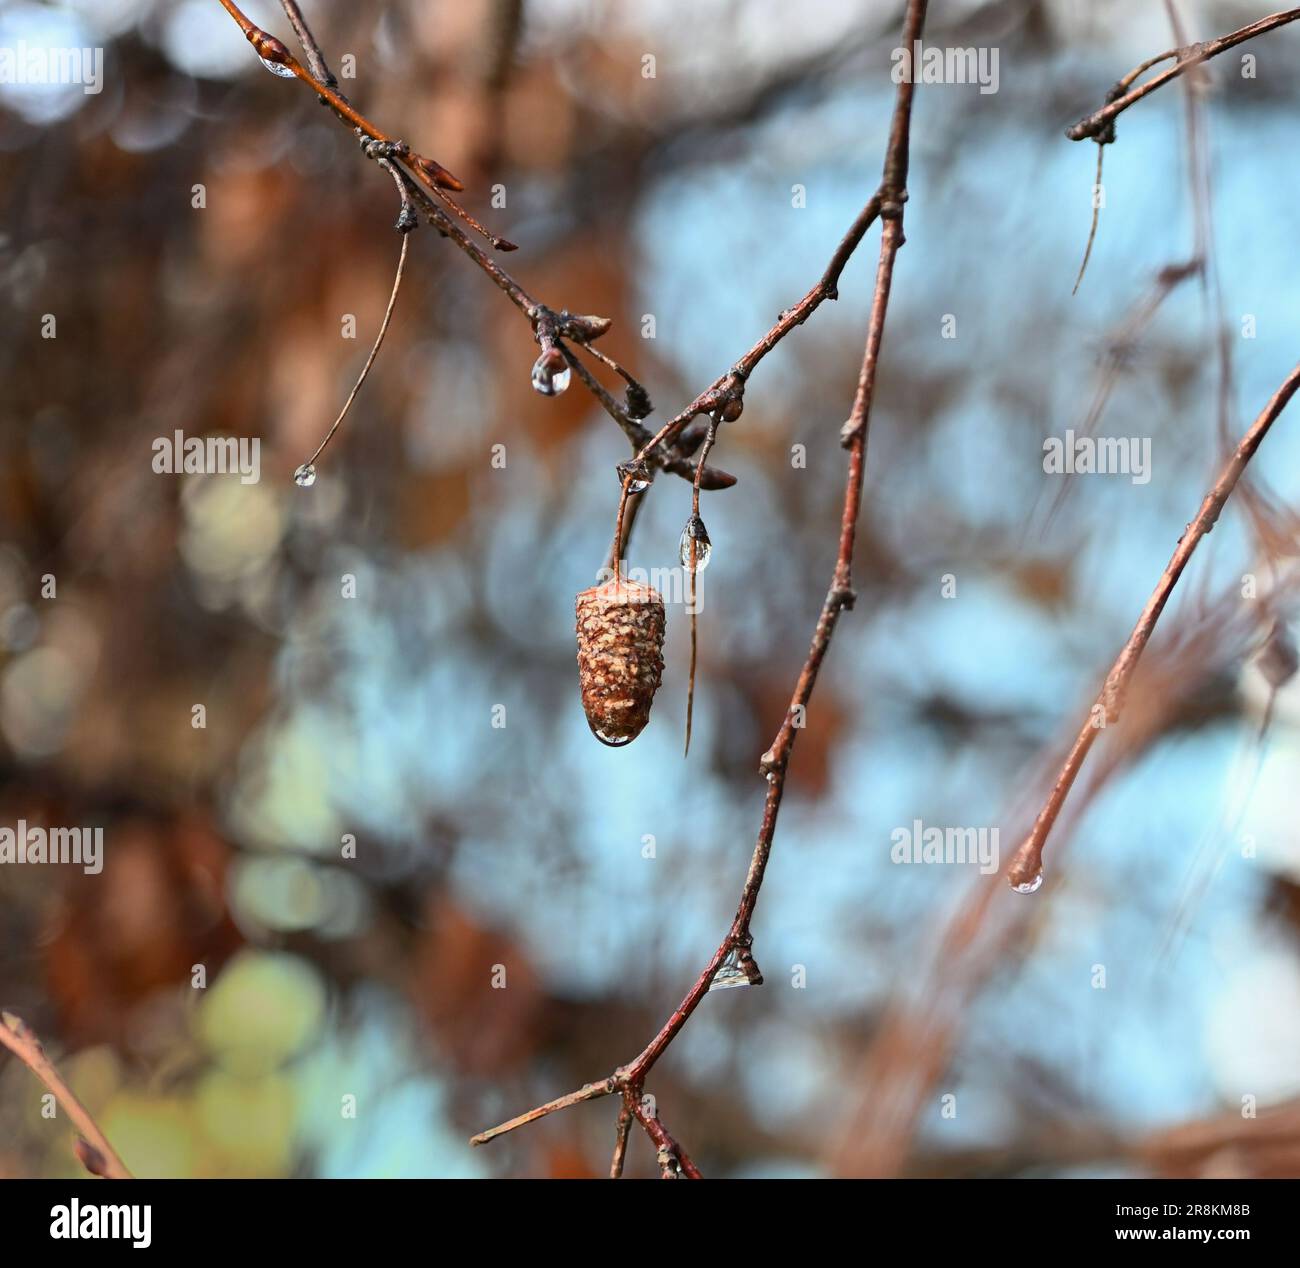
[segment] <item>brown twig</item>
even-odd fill
[[[610,1179],[618,1179],[622,1177],[630,1128],[634,1116],[625,1096],[616,1124],[616,1139],[610,1167]]]
[[[1203,288],[1207,291],[1208,305],[1216,331],[1215,354],[1217,365],[1217,428],[1222,452],[1226,455],[1233,443],[1235,405],[1233,401],[1233,347],[1214,238],[1214,199],[1208,141],[1203,116],[1203,75],[1188,75],[1183,79],[1186,122],[1187,171],[1193,217],[1193,258],[1199,262]],[[1269,496],[1257,490],[1249,472],[1243,478],[1234,496],[1246,514],[1259,551],[1270,570],[1276,557],[1277,512]],[[1188,43],[1174,0],[1164,0],[1175,41],[1182,45]]]
[[[79,1134],[74,1141],[74,1153],[91,1174],[112,1179],[133,1179],[132,1175],[85,1107],[70,1089],[46,1054],[38,1037],[19,1017],[7,1012],[0,1015],[0,1044],[6,1047],[41,1080],[68,1114]]]
[[[1113,138],[1113,124],[1119,114],[1165,84],[1223,52],[1244,42],[1300,18],[1300,7],[1270,15],[1240,29],[1206,42],[1168,51],[1146,61],[1119,81],[1106,104],[1067,129],[1066,136],[1073,141],[1088,139]],[[1174,65],[1135,88],[1128,87],[1145,71],[1170,58],[1176,59]]]
[[[296,0],[281,0],[281,6],[307,56],[308,64],[316,78],[330,88],[337,90],[338,82],[328,66],[319,45],[302,15]]]
[[[1011,886],[1021,888],[1034,884],[1041,874],[1043,847],[1100,730],[1118,720],[1130,680],[1171,594],[1201,540],[1213,529],[1229,497],[1272,425],[1300,386],[1300,364],[1295,367],[1242,437],[1203,500],[1195,519],[1187,526],[1133,630],[1116,659],[1065,760],[1050,793],[1029,834],[1018,849],[1006,873]]]
[[[782,312],[777,321],[728,372],[715,380],[645,443],[636,455],[639,460],[649,460],[660,446],[669,443],[687,423],[699,416],[742,403],[745,384],[754,369],[788,334],[807,320],[825,300],[838,298],[838,282],[844,268],[869,228],[881,212],[882,191],[878,190],[863,208],[838,246],[821,279],[792,307]]]
[[[590,1100],[612,1094],[618,1089],[613,1079],[607,1079],[590,1083],[575,1091],[550,1101],[493,1128],[471,1137],[471,1144],[478,1145],[484,1144],[499,1136],[526,1125],[559,1110]]]
[[[792,307],[783,311],[776,322],[729,371],[715,380],[653,435],[638,423],[627,424],[604,399],[605,408],[618,419],[630,438],[640,433],[633,462],[649,462],[687,478],[707,490],[731,486],[736,478],[709,466],[698,471],[689,459],[679,454],[673,443],[688,423],[702,415],[719,413],[725,421],[734,421],[741,415],[746,382],[757,365],[791,332],[806,321],[826,299],[838,299],[838,282],[845,266],[873,222],[880,215],[881,195],[879,189],[862,209],[836,249],[821,279]],[[606,566],[615,567],[625,551],[633,515],[628,514],[628,496],[626,485],[617,510],[614,542]],[[569,362],[585,380],[591,377],[570,354]]]
[[[1041,927],[1042,909],[1026,904],[1003,905],[994,899],[999,886],[974,886],[946,920],[920,982],[912,981],[885,1010],[862,1069],[848,1077],[846,1085],[858,1088],[857,1103],[844,1116],[833,1164],[840,1175],[898,1175],[925,1104],[943,1072],[950,1069],[959,1034],[958,1016],[972,1005],[978,990],[996,974],[1005,974],[1016,950]],[[1054,828],[1058,857],[1066,852],[1086,810],[1122,770],[1131,769],[1158,739],[1187,724],[1187,709],[1197,689],[1229,672],[1258,640],[1259,616],[1241,601],[1235,580],[1195,609],[1143,662],[1131,685],[1121,734],[1101,751],[1083,775]],[[1200,147],[1199,103],[1193,76],[1184,80],[1188,101],[1189,174],[1197,216],[1192,259],[1160,270],[1153,295],[1123,327],[1122,339],[1135,338],[1176,284],[1190,276],[1215,277],[1206,167]],[[1225,427],[1230,366],[1221,330],[1219,416],[1225,458],[1232,446]],[[1250,511],[1262,550],[1268,543],[1251,504],[1250,469],[1243,472],[1233,495],[1237,505]],[[1103,385],[1084,430],[1091,432],[1113,384],[1113,372]],[[1295,594],[1296,574],[1277,576],[1273,592]],[[1187,44],[1171,2],[1166,4],[1178,44]],[[1050,778],[1061,759],[1048,757],[1044,776]],[[1126,80],[1168,57],[1152,58]],[[1215,286],[1215,308],[1222,328],[1222,305]],[[1023,885],[1034,875],[1027,868],[1019,879]]]
[[[683,1177],[696,1180],[702,1179],[702,1175],[689,1156],[658,1119],[657,1112],[651,1110],[640,1096],[629,1096],[626,1103],[632,1114],[645,1130],[656,1147],[657,1161],[662,1179],[679,1179]]]
[[[333,438],[349,412],[375,361],[386,337],[401,287],[406,266],[411,228],[417,223],[413,217],[408,223],[405,218],[412,205],[397,170],[385,159],[378,160],[391,171],[403,196],[403,211],[398,223],[401,240],[399,258],[389,298],[379,331],[361,371],[341,410],[316,449],[298,471],[314,474],[314,465]]]
[[[1104,150],[1104,144],[1099,142],[1097,148],[1097,164],[1093,195],[1093,212],[1085,250],[1071,295],[1077,294],[1088,265],[1098,229],[1101,207],[1100,196],[1102,181]]]
[[[664,428],[637,457],[642,458],[697,414],[718,412],[734,418],[749,373],[775,344],[827,299],[835,296],[839,275],[869,226],[878,216],[884,222],[863,360],[850,416],[840,435],[849,455],[836,564],[808,654],[777,737],[762,758],[760,766],[768,787],[758,836],[735,915],[727,933],[679,1005],[641,1053],[603,1082],[587,1088],[622,1089],[624,1100],[657,1146],[661,1163],[675,1158],[686,1176],[699,1175],[685,1154],[640,1102],[645,1079],[704,998],[716,974],[730,955],[749,952],[753,940],[750,926],[769,859],[797,728],[796,721],[810,697],[841,611],[852,604],[852,563],[865,467],[866,447],[881,344],[896,257],[904,241],[903,218],[909,158],[910,123],[914,86],[907,76],[898,85],[881,183],[838,248],[821,280],[734,366]],[[477,1145],[591,1095],[570,1094],[471,1139]],[[928,0],[908,0],[901,44],[910,50],[921,37]]]
[[[358,111],[341,95],[295,58],[283,43],[251,22],[233,0],[220,0],[264,63],[273,68],[277,67],[308,84],[339,118],[374,141],[394,147],[400,159],[422,183],[464,218],[469,218],[446,195],[447,190],[461,191],[464,185],[440,164],[412,150],[403,142],[385,133]],[[295,25],[308,57],[319,56],[319,50],[300,13],[295,10]],[[514,249],[512,244],[493,241],[501,249]],[[491,239],[492,235],[483,230],[484,235]]]
[[[842,1079],[845,1094],[834,1146],[828,1151],[835,1174],[861,1176],[900,1175],[920,1118],[945,1072],[951,1070],[961,1036],[961,1017],[973,1007],[979,991],[995,979],[1002,980],[1025,955],[1049,914],[1039,902],[1000,901],[1005,892],[999,883],[972,884],[943,920],[919,974],[910,975],[883,1010],[864,1061]],[[1119,733],[1084,772],[1054,831],[1058,866],[1074,843],[1085,813],[1124,772],[1131,772],[1163,740],[1217,712],[1202,690],[1235,670],[1255,638],[1257,615],[1241,599],[1238,580],[1228,580],[1205,606],[1197,608],[1143,659]],[[1020,792],[1008,813],[1028,826],[1036,806],[1023,807]],[[1294,597],[1300,574],[1294,569],[1278,585]],[[1053,775],[1050,757],[1043,777]]]
[[[1239,30],[1204,44],[1182,43],[1176,48],[1147,59],[1120,79],[1111,89],[1102,108],[1074,124],[1066,133],[1071,140],[1094,139],[1098,148],[1093,213],[1084,255],[1072,292],[1077,293],[1089,261],[1099,225],[1100,209],[1097,193],[1101,185],[1104,147],[1116,140],[1115,118],[1124,110],[1167,82],[1197,69],[1210,58],[1242,42],[1300,17],[1299,9],[1273,15]],[[1198,178],[1197,114],[1194,102],[1189,95],[1188,110],[1191,175],[1194,189]],[[1130,87],[1148,69],[1172,58],[1176,64],[1135,90]],[[1181,23],[1170,0],[1165,0],[1175,39],[1184,40]],[[1205,227],[1198,208],[1196,258],[1202,259],[1206,247],[1201,233]],[[1187,78],[1188,86],[1193,85],[1195,79]]]
[[[697,463],[697,472],[692,491],[692,512],[686,530],[688,544],[687,574],[687,606],[690,616],[690,651],[684,749],[684,756],[689,755],[692,727],[697,661],[698,610],[696,600],[701,544],[708,548],[708,537],[699,513],[701,481],[707,458],[715,443],[720,419],[720,414],[714,414],[710,419],[708,428]]]
[[[591,346],[591,341],[609,327],[604,318],[575,318],[548,308],[476,244],[461,224],[482,235],[498,250],[514,250],[514,244],[489,232],[446,193],[464,186],[439,164],[411,150],[406,143],[391,137],[353,107],[342,94],[304,17],[294,0],[280,0],[301,45],[311,70],[299,63],[281,42],[249,21],[233,0],[219,0],[265,63],[280,67],[315,90],[319,99],[346,125],[371,144],[363,148],[368,157],[393,160],[405,166],[391,169],[399,174],[411,201],[439,233],[453,241],[529,321],[538,342],[550,324],[616,370],[644,398],[644,391],[623,367]],[[644,448],[651,434],[572,357],[567,346],[558,345],[604,410],[626,431],[634,449]],[[690,482],[695,477],[694,463],[670,446],[657,447],[649,462]],[[704,488],[721,489],[737,483],[728,473],[710,468],[704,474]]]

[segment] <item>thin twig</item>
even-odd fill
[[[956,1016],[971,1005],[979,988],[1008,965],[1017,941],[1036,925],[1029,907],[996,905],[994,887],[977,886],[947,919],[922,980],[909,982],[904,1003],[901,991],[886,1009],[862,1071],[847,1078],[861,1089],[859,1103],[844,1116],[836,1168],[842,1174],[896,1175],[932,1090],[949,1065],[960,1034]],[[1248,627],[1258,626],[1258,618],[1243,608],[1236,581],[1194,611],[1146,663],[1139,707],[1131,707],[1123,740],[1105,747],[1084,775],[1054,829],[1058,855],[1066,850],[1086,808],[1121,770],[1132,767],[1157,738],[1174,728],[1196,684],[1209,682],[1242,657]],[[1137,308],[1113,342],[1133,340],[1175,286],[1191,276],[1215,277],[1205,160],[1200,150],[1199,99],[1195,75],[1184,78],[1188,106],[1189,170],[1196,224],[1192,259],[1160,269],[1152,296]],[[1219,422],[1225,456],[1236,440],[1225,431],[1230,367],[1222,325],[1222,301],[1215,284],[1215,306],[1221,330]],[[1083,428],[1090,433],[1102,411],[1115,377],[1111,368]],[[1252,512],[1249,468],[1233,493],[1236,504]],[[1179,47],[1187,44],[1172,3],[1165,2]],[[1278,577],[1273,592],[1294,591],[1294,574],[1289,582]],[[1153,58],[1128,79],[1164,58]]]
[[[1101,204],[1100,197],[1101,192],[1104,151],[1104,144],[1099,141],[1097,145],[1097,164],[1093,195],[1093,210],[1090,229],[1083,257],[1072,291],[1072,295],[1076,294],[1083,279],[1090,257],[1098,228]]]
[[[338,415],[317,448],[304,464],[307,469],[312,468],[337,431],[349,412],[374,363],[388,331],[402,282],[407,259],[410,235],[409,230],[401,233],[401,244],[398,263],[391,292],[379,332],[358,378]]]
[[[46,1054],[38,1037],[19,1017],[7,1012],[0,1015],[0,1043],[7,1048],[41,1080],[65,1110],[80,1135],[74,1143],[74,1152],[85,1167],[93,1174],[112,1179],[133,1179],[132,1175],[85,1107],[70,1089]]]
[[[1300,385],[1300,365],[1296,366],[1242,437],[1204,499],[1195,519],[1187,526],[1133,630],[1108,673],[1102,687],[1067,756],[1050,793],[1029,834],[1018,849],[1006,871],[1009,883],[1018,889],[1033,885],[1041,874],[1043,847],[1101,728],[1118,720],[1131,678],[1173,590],[1201,540],[1214,528],[1229,497],[1263,440]]]
[[[308,64],[316,78],[330,88],[337,90],[338,82],[325,60],[319,45],[302,15],[296,0],[281,0],[281,5],[308,59]]]
[[[703,524],[699,514],[700,500],[700,483],[706,460],[716,440],[721,415],[714,414],[710,419],[707,433],[700,452],[692,494],[692,512],[687,531],[689,544],[687,605],[690,615],[690,653],[685,731],[684,756],[688,756],[691,741],[697,658],[698,609],[696,602],[700,546],[699,527]]]
[[[617,1118],[615,1144],[610,1167],[610,1179],[621,1179],[623,1172],[630,1128],[634,1116],[626,1096]]]
[[[698,1180],[703,1178],[700,1172],[686,1152],[660,1121],[656,1112],[652,1112],[639,1096],[628,1100],[632,1113],[655,1145],[662,1179],[674,1179],[685,1178]]]
[[[641,447],[636,456],[638,460],[649,460],[660,446],[668,443],[693,419],[743,399],[744,386],[754,369],[788,334],[807,320],[825,300],[838,298],[838,282],[844,268],[869,228],[880,214],[882,193],[878,190],[862,209],[838,246],[821,279],[792,307],[782,312],[777,321],[726,374],[721,376],[699,394]]]
[[[1148,60],[1118,82],[1116,88],[1125,89],[1144,71],[1165,60],[1176,58],[1175,64],[1146,82],[1110,100],[1098,110],[1076,122],[1066,132],[1067,138],[1077,141],[1113,133],[1113,121],[1128,108],[1165,84],[1210,59],[1248,40],[1300,18],[1300,7],[1270,15],[1235,31],[1206,42],[1168,51]]]
[[[348,126],[361,131],[373,141],[393,146],[401,160],[430,191],[435,193],[459,215],[468,218],[446,195],[447,190],[463,190],[463,183],[440,164],[411,150],[405,143],[385,133],[351,105],[342,95],[322,81],[292,55],[283,43],[260,28],[245,16],[233,0],[219,0],[265,64],[281,68],[309,85]],[[498,249],[513,250],[513,244],[493,240]],[[306,29],[300,13],[297,20]],[[490,240],[492,236],[483,230]]]
[[[606,1079],[598,1082],[590,1083],[577,1090],[564,1095],[471,1138],[471,1144],[476,1145],[486,1144],[495,1138],[526,1125],[552,1113],[586,1101],[612,1094],[617,1088],[613,1079]]]

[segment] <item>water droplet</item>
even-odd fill
[[[276,76],[286,78],[295,78],[294,71],[287,66],[270,60],[266,58],[259,58],[264,67]]]
[[[642,461],[627,461],[617,467],[620,483],[627,482],[628,492],[633,495],[644,492],[649,486],[651,482],[651,474],[646,463]]]
[[[1042,886],[1044,878],[1041,868],[1031,880],[1018,884],[1013,884],[1012,887],[1016,893],[1027,894],[1035,893]]]
[[[628,734],[624,732],[614,733],[606,730],[602,727],[592,724],[591,719],[587,718],[588,726],[592,733],[603,745],[613,748],[621,748],[631,743],[638,733]]]
[[[546,396],[557,396],[567,389],[571,380],[571,368],[565,363],[560,369],[555,366],[556,357],[549,353],[543,353],[534,364],[531,377],[532,385],[537,392]]]
[[[701,517],[693,515],[683,530],[679,546],[679,558],[683,567],[690,568],[691,562],[691,544],[694,540],[696,557],[695,572],[702,572],[708,565],[711,555],[711,541]]]
[[[726,956],[709,985],[708,991],[763,985],[763,978],[753,957],[747,950],[733,951]]]
[[[308,488],[315,484],[317,474],[314,464],[306,463],[297,468],[293,477],[295,484],[304,488]]]

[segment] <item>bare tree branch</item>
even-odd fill
[[[96,1175],[113,1179],[133,1179],[132,1175],[85,1107],[70,1089],[46,1054],[40,1041],[33,1031],[16,1015],[7,1012],[0,1015],[0,1044],[6,1047],[41,1080],[68,1114],[79,1134],[74,1141],[74,1152],[87,1170]]]
[[[305,20],[302,15],[296,0],[281,0],[281,5],[304,51],[313,75],[330,89],[337,89],[339,83],[328,67],[321,50]]]
[[[1041,873],[1043,848],[1062,807],[1089,752],[1101,729],[1117,721],[1122,711],[1125,694],[1133,674],[1171,594],[1201,540],[1213,529],[1230,495],[1276,419],[1300,386],[1300,365],[1296,366],[1247,430],[1203,500],[1195,519],[1188,525],[1133,630],[1114,663],[1029,834],[1012,859],[1006,872],[1010,885],[1021,890],[1037,885]]]
[[[1112,90],[1105,105],[1072,125],[1066,132],[1068,138],[1076,141],[1088,139],[1113,139],[1114,120],[1123,112],[1152,92],[1221,53],[1242,43],[1300,18],[1300,8],[1272,14],[1238,30],[1201,44],[1194,44],[1165,52],[1147,60],[1123,77]],[[1172,58],[1176,59],[1175,64],[1136,88],[1131,88],[1132,83],[1150,68]]]
[[[636,420],[651,412],[647,393],[623,367],[591,346],[611,325],[604,317],[579,317],[544,305],[479,246],[461,225],[486,238],[497,250],[515,250],[514,244],[488,231],[446,193],[464,186],[440,164],[413,151],[408,144],[389,135],[358,111],[339,93],[319,45],[294,0],[280,0],[312,69],[307,69],[292,56],[282,42],[253,24],[232,0],[220,0],[264,63],[306,83],[343,123],[362,137],[364,154],[388,168],[405,188],[405,195],[439,233],[453,241],[529,321],[539,345],[558,347],[603,408],[627,433],[634,449],[647,447],[651,434]],[[619,403],[573,356],[561,340],[568,338],[612,368],[627,382],[629,402],[644,401],[644,414]],[[690,482],[695,478],[694,464],[672,446],[661,446],[647,461]],[[715,468],[705,469],[702,488],[717,489],[733,486],[735,478]]]
[[[841,612],[853,604],[852,561],[860,507],[871,406],[874,397],[879,358],[896,257],[904,241],[903,219],[909,159],[910,124],[914,85],[906,75],[898,86],[881,182],[837,250],[821,280],[738,363],[670,422],[638,456],[643,458],[699,412],[735,417],[749,373],[773,346],[826,299],[834,296],[842,269],[872,222],[879,216],[884,224],[863,360],[852,409],[840,436],[849,453],[837,558],[830,586],[814,631],[809,653],[798,677],[790,705],[775,739],[759,763],[768,787],[760,829],[734,919],[723,940],[676,1009],[643,1051],[606,1081],[623,1090],[625,1101],[657,1146],[662,1169],[666,1155],[677,1159],[684,1174],[691,1175],[694,1166],[653,1116],[646,1114],[640,1100],[646,1077],[706,995],[719,969],[730,956],[743,955],[754,970],[752,980],[761,981],[750,951],[753,941],[750,926],[770,855],[790,757],[796,738],[797,707],[807,705]],[[910,51],[921,37],[928,0],[908,0],[901,45]],[[532,1111],[472,1139],[478,1144],[542,1115]],[[565,1106],[552,1102],[538,1109],[547,1113]],[[628,483],[625,479],[623,497],[626,503]]]

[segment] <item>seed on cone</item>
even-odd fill
[[[650,586],[617,577],[580,593],[576,600],[578,659],[583,708],[592,733],[606,745],[621,746],[631,742],[645,727],[664,666],[661,653],[665,630],[665,610],[662,596]]]

